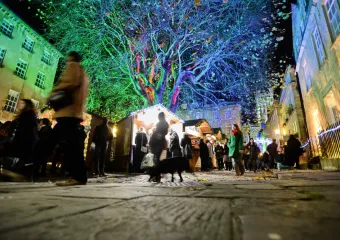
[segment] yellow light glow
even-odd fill
[[[114,137],[116,137],[117,131],[117,129],[115,125],[112,129],[112,133]]]
[[[276,129],[275,132],[276,135],[279,135],[280,134],[280,130],[278,129]]]

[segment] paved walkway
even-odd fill
[[[295,172],[291,171],[273,173],[263,172],[256,174],[248,173],[243,177],[235,178],[232,173],[215,171],[207,173],[184,174],[184,183],[170,182],[170,176],[166,177],[161,184],[148,183],[145,175],[128,176],[121,174],[111,175],[107,178],[91,179],[87,186],[57,187],[52,183],[0,183],[0,240],[37,239],[41,240],[68,239],[96,240],[117,239],[210,239],[260,240],[269,239],[277,240],[284,239],[290,240],[309,239],[337,239],[340,234],[340,172],[306,171]]]

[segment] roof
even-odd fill
[[[212,128],[212,130],[214,134],[218,134],[220,131],[222,134],[222,129],[220,128]]]
[[[185,130],[185,127],[195,126],[196,127],[200,127],[201,130],[203,134],[212,133],[212,129],[210,125],[206,119],[196,119],[194,120],[188,120],[184,122],[183,127]]]
[[[178,119],[178,121],[184,123],[184,120],[164,106],[163,104],[158,104],[142,109],[136,111],[131,113],[130,116],[132,116],[142,112],[145,112],[153,110],[158,108],[159,110],[164,112],[166,116],[170,115],[171,116]]]

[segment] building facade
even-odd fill
[[[17,112],[17,104],[20,99],[31,99],[37,108],[43,106],[53,87],[54,80],[59,59],[63,56],[50,44],[0,2],[0,121],[12,120]]]
[[[309,135],[311,137],[316,137],[319,132],[334,124],[340,122],[340,0],[298,0],[292,7],[294,51],[296,62],[296,71],[301,87],[303,101],[306,111],[306,118]]]
[[[231,131],[232,124],[237,124],[241,127],[241,106],[237,104],[222,103],[218,105],[206,105],[200,108],[194,109],[188,109],[186,105],[182,105],[182,107],[175,112],[184,120],[206,119],[212,128],[221,128],[223,133],[227,134]]]
[[[276,139],[277,141],[282,140],[283,143],[287,141],[290,135],[297,135],[300,141],[306,142],[308,138],[304,116],[303,108],[299,92],[299,87],[296,80],[295,69],[290,66],[289,65],[286,69],[284,77],[284,83],[282,92],[280,96],[280,100],[274,103],[272,112],[270,116],[269,125],[269,136]]]

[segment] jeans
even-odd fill
[[[217,158],[218,165],[218,169],[220,170],[223,169],[223,164],[224,166],[223,162],[223,158]]]
[[[99,174],[104,174],[105,164],[105,160],[107,149],[107,145],[102,146],[98,145],[96,145],[95,148],[95,174],[101,173]]]
[[[53,130],[55,144],[59,143],[62,147],[64,154],[64,161],[68,171],[69,171],[71,176],[76,180],[82,182],[87,182],[87,174],[85,166],[84,155],[83,148],[84,150],[84,141],[82,136],[82,132],[80,126],[81,120],[76,118],[70,117],[63,117],[61,118],[57,118],[57,123]]]

